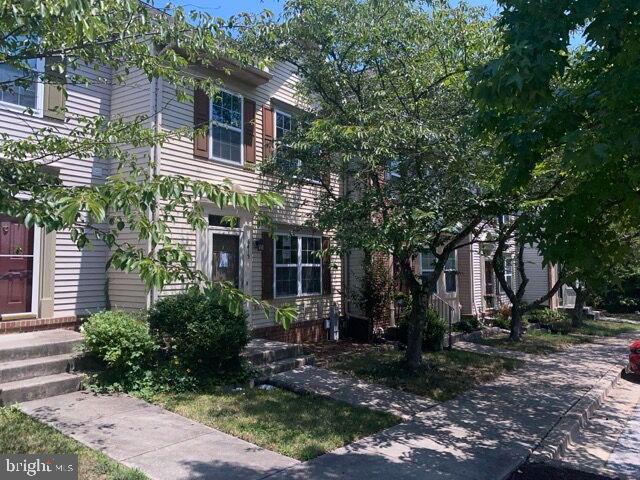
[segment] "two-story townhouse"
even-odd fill
[[[329,236],[305,226],[318,196],[318,187],[311,185],[287,190],[284,194],[285,207],[269,212],[274,225],[274,235],[257,225],[252,216],[239,209],[221,209],[211,203],[204,206],[209,226],[206,230],[197,232],[178,220],[171,227],[174,239],[186,246],[195,258],[196,265],[213,279],[229,281],[246,293],[276,305],[295,304],[299,312],[297,321],[286,332],[258,307],[248,307],[248,322],[255,336],[294,341],[322,339],[326,335],[324,325],[332,304],[340,309],[341,258],[322,258],[315,253],[329,247]],[[221,62],[220,69],[193,67],[191,74],[202,77],[210,75],[222,81],[222,89],[210,99],[201,91],[194,92],[194,104],[178,101],[173,86],[161,79],[154,80],[129,99],[114,99],[114,103],[125,102],[128,107],[127,115],[150,115],[157,128],[173,133],[185,127],[208,125],[207,134],[195,136],[176,135],[151,153],[158,173],[164,175],[178,174],[217,183],[227,180],[239,191],[249,194],[274,188],[276,182],[260,172],[260,164],[272,154],[274,142],[291,128],[292,120],[303,108],[297,98],[295,84],[297,78],[291,66],[278,63],[268,71]],[[149,307],[157,298],[182,290],[182,285],[172,285],[161,291],[146,292],[137,276],[114,271],[109,273],[109,302],[115,308],[136,309]],[[234,226],[222,221],[223,217],[235,217]],[[333,178],[334,187],[339,189],[339,182]]]
[[[128,149],[145,165],[152,160],[159,175],[178,174],[217,183],[227,180],[239,191],[250,193],[273,188],[274,182],[260,172],[260,165],[271,153],[275,141],[288,129],[301,107],[295,92],[296,77],[291,66],[279,64],[267,71],[222,61],[214,68],[194,67],[190,73],[199,76],[212,76],[221,80],[223,88],[211,99],[196,90],[193,103],[179,102],[172,85],[160,78],[149,81],[139,72],[131,72],[124,82],[110,82],[111,71],[83,68],[82,75],[102,77],[86,85],[69,85],[65,119],[55,107],[55,93],[42,84],[34,83],[33,88],[13,97],[0,99],[0,129],[19,139],[42,127],[53,127],[62,135],[67,134],[78,116],[100,115],[112,119],[145,116],[150,127],[171,132],[184,127],[208,125],[207,134],[195,137],[177,134],[160,147]],[[196,232],[178,220],[171,227],[175,240],[187,246],[195,261],[195,265],[213,278],[233,282],[244,292],[276,304],[294,303],[299,309],[298,320],[286,333],[257,307],[248,308],[248,323],[256,336],[294,340],[317,340],[325,336],[324,321],[334,303],[340,309],[341,257],[322,258],[315,253],[329,246],[329,237],[304,226],[319,195],[313,186],[289,189],[285,194],[285,206],[270,213],[276,230],[273,237],[243,210],[221,209],[211,204],[204,205],[209,226],[205,231]],[[79,317],[106,307],[134,310],[148,308],[158,298],[181,290],[183,285],[171,285],[163,290],[147,292],[137,275],[106,269],[107,249],[98,244],[91,249],[78,250],[64,231],[45,235],[38,228],[28,229],[15,219],[3,216],[0,240],[0,308],[2,332],[74,324]],[[70,157],[52,164],[66,185],[84,185],[103,181],[106,175],[115,172],[115,166],[103,159],[81,159]],[[238,220],[233,227],[221,222],[222,216],[233,216]],[[133,243],[139,241],[133,231],[122,238]],[[34,108],[35,115],[25,113],[25,107]],[[332,180],[336,188],[340,186],[337,178]]]

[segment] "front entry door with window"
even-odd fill
[[[213,234],[212,243],[212,281],[226,281],[231,282],[237,289],[239,286],[239,235]]]
[[[25,227],[20,221],[12,217],[0,214],[0,314],[31,312],[33,278],[34,238],[34,229]]]

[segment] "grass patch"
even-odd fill
[[[53,454],[77,454],[79,459],[79,479],[86,480],[143,480],[148,478],[139,471],[125,467],[110,459],[103,454],[86,447],[48,426],[44,425],[12,407],[2,407],[0,411],[0,452],[7,454],[36,454],[40,453]]]
[[[280,389],[268,390],[254,389],[233,390],[221,388],[212,388],[204,392],[190,393],[158,394],[153,401],[174,412],[265,448],[299,460],[308,460],[398,423],[400,419],[392,415],[359,407],[355,407],[310,395],[299,395]]]
[[[397,351],[375,352],[337,357],[328,367],[354,376],[370,383],[378,383],[440,401],[448,400],[477,385],[492,380],[504,372],[511,371],[521,365],[521,361],[454,350],[423,354],[423,365],[418,372],[412,373],[406,370],[404,363],[404,352]]]
[[[640,332],[640,324],[623,323],[603,321],[593,320],[585,320],[582,326],[574,330],[574,332],[585,335],[606,337],[615,336],[626,333]]]
[[[591,341],[591,339],[581,336],[559,334],[538,330],[530,330],[524,334],[519,342],[512,341],[507,337],[477,339],[477,343],[493,347],[517,351],[530,354],[546,354],[555,353],[563,350],[572,345],[587,343]]]

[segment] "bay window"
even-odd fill
[[[243,124],[242,97],[225,91],[221,90],[212,98],[211,105],[211,157],[214,159],[238,164],[242,164],[242,146]]]
[[[319,254],[321,250],[321,237],[279,234],[275,236],[274,261],[274,280],[276,297],[298,296],[321,293],[321,258]]]

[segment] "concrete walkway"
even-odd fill
[[[429,409],[436,405],[435,401],[409,393],[378,385],[365,383],[351,376],[320,368],[309,366],[295,370],[281,373],[270,378],[269,382],[277,386],[300,393],[312,393],[356,406],[362,406],[371,409],[393,414],[406,420],[410,419],[416,415]]]
[[[477,343],[461,341],[455,343],[452,347],[456,350],[466,351],[476,353],[495,356],[499,356],[505,358],[514,359],[524,361],[537,361],[538,356],[514,350],[503,349]]]
[[[274,475],[273,479],[336,479],[369,480],[379,478],[470,480],[493,480],[505,478],[526,459],[531,451],[545,436],[568,409],[584,395],[599,378],[626,357],[628,339],[617,338],[591,344],[580,345],[562,353],[538,357],[514,372],[419,414],[411,421],[391,428],[305,463],[294,466]]]
[[[560,460],[564,464],[577,470],[583,470],[599,474],[614,476],[623,475],[636,479],[640,477],[640,437],[635,438],[635,445],[631,445],[634,440],[634,435],[639,435],[640,421],[640,384],[621,379],[616,387],[609,393],[601,407],[597,409],[589,420],[588,424],[577,433]],[[629,421],[637,407],[637,418],[635,426],[633,421]]]
[[[124,395],[96,395],[86,392],[78,392],[20,404],[21,409],[26,413],[84,444],[109,456],[128,466],[140,469],[151,479],[163,480],[196,479],[245,480],[262,479],[300,462],[259,447],[140,400]]]

